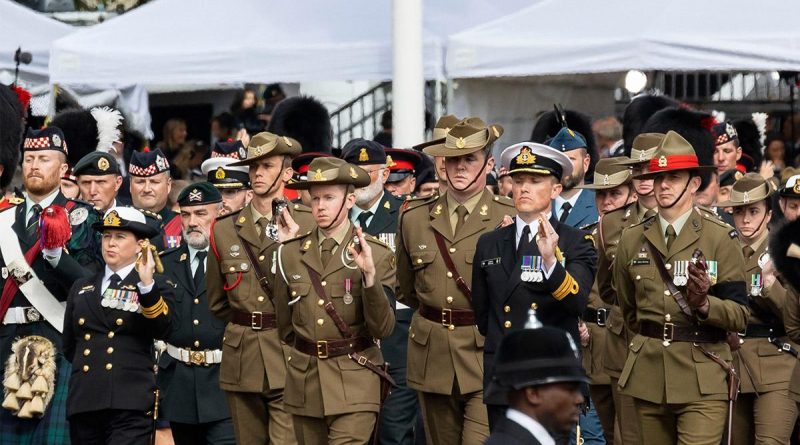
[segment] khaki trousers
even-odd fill
[[[289,445],[296,444],[295,435],[292,423],[292,416],[283,410],[283,389],[261,392],[259,393],[250,393],[226,391],[226,397],[232,417],[237,445],[261,445],[269,443],[271,445]]]
[[[734,406],[732,443],[735,445],[766,444],[789,444],[791,435],[798,413],[796,404],[789,396],[788,389],[767,392],[759,394],[751,393],[739,394]]]
[[[294,432],[299,445],[354,445],[369,444],[377,417],[377,412],[357,412],[319,418],[293,415]]]
[[[486,406],[483,402],[483,391],[461,395],[456,385],[452,395],[448,395],[420,392],[419,397],[424,423],[424,427],[428,444],[469,445],[481,445],[488,439],[489,433],[488,418]]]
[[[613,396],[618,427],[615,431],[615,439],[614,443],[617,445],[638,445],[642,443],[640,427],[633,398],[619,393],[618,378],[611,377],[611,389]]]
[[[633,399],[638,414],[643,440],[649,445],[719,445],[722,439],[727,415],[727,401],[701,401],[684,404],[657,404],[639,399]]]

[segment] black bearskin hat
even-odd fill
[[[641,95],[633,99],[631,103],[625,108],[623,115],[623,129],[624,151],[625,156],[630,156],[632,145],[635,137],[644,132],[643,127],[650,117],[657,112],[663,109],[671,107],[676,107],[680,104],[673,99],[667,96]]]
[[[16,171],[19,161],[21,144],[23,133],[23,110],[16,93],[9,87],[4,85],[0,85],[0,163],[3,167],[2,175],[0,175],[0,188],[4,188],[9,185]]]
[[[763,158],[762,153],[762,136],[755,122],[751,119],[741,119],[733,122],[733,124],[736,129],[738,135],[739,143],[743,153],[749,155],[754,161],[756,165],[760,165]]]
[[[673,107],[658,111],[650,117],[642,128],[642,133],[666,133],[671,130],[677,132],[692,145],[701,166],[714,166],[714,139],[710,130],[716,121],[710,114],[679,107]],[[702,181],[699,191],[704,190],[709,185],[710,173],[702,173],[701,177]]]
[[[566,118],[567,126],[572,130],[581,134],[587,143],[587,147],[591,160],[586,177],[591,178],[593,174],[595,164],[598,160],[599,156],[595,139],[591,124],[591,118],[585,114],[569,109],[563,111]],[[562,128],[555,111],[549,111],[542,114],[537,121],[532,132],[530,141],[543,144],[548,140],[554,137]]]
[[[784,281],[789,283],[793,287],[795,291],[800,291],[800,219],[793,221],[784,221],[771,230],[769,244],[769,254],[774,263],[775,268]]]
[[[85,155],[96,150],[109,151],[111,144],[120,138],[120,128],[122,120],[122,116],[119,111],[106,107],[98,107],[90,110],[72,109],[62,111],[54,117],[50,124],[59,128],[63,131],[68,149],[68,163],[72,167]]]
[[[304,152],[323,152],[330,155],[332,149],[332,127],[330,121],[330,117],[326,108],[322,103],[310,96],[296,96],[282,100],[274,109],[267,131],[279,135],[293,138],[300,143]]]

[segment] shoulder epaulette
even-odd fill
[[[422,197],[413,197],[409,196],[403,203],[400,208],[401,212],[405,212],[431,202],[439,198],[439,195],[433,193],[433,195]]]
[[[310,207],[307,206],[301,203],[293,203],[295,204],[291,204],[291,208],[295,211],[303,212],[307,212],[310,213],[311,211]]]
[[[160,221],[162,220],[162,216],[157,213],[145,209],[137,208],[137,210],[138,210],[146,216],[144,217],[149,217],[157,220]]]
[[[391,250],[391,247],[387,244],[379,239],[377,236],[367,235],[365,233],[365,239],[370,242],[380,245],[386,248]]]
[[[514,203],[512,199],[506,196],[495,195],[493,198],[493,201],[502,204],[512,207],[514,207]]]
[[[310,235],[312,232],[310,231],[306,231],[308,232],[298,234],[293,237],[286,240],[281,244],[287,244],[291,242],[303,239]]]
[[[71,201],[84,206],[97,210],[91,202],[89,202],[79,199],[71,198],[67,198],[68,201]]]
[[[224,215],[219,216],[215,219],[218,221],[228,218],[232,216],[237,215],[241,212],[242,208],[238,210],[234,211]]]
[[[590,223],[580,227],[581,230],[587,231],[591,232],[592,231],[597,227],[598,223],[599,222],[594,222]]]
[[[168,255],[180,250],[181,246],[178,246],[167,249],[166,249],[158,253],[160,257],[161,256]]]

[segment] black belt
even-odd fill
[[[745,331],[737,333],[739,336],[745,338],[775,338],[787,335],[783,326],[766,324],[747,324]]]
[[[727,336],[725,331],[716,327],[704,326],[676,325],[672,323],[667,323],[663,324],[646,320],[640,322],[639,334],[649,337],[662,340],[667,344],[672,341],[679,342],[710,343],[717,343],[726,341]]]
[[[610,309],[606,308],[600,308],[596,309],[588,307],[584,311],[582,319],[586,323],[594,323],[602,327],[606,325],[606,323]]]

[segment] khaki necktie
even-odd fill
[[[266,236],[266,232],[268,224],[269,223],[267,218],[263,216],[257,220],[257,225],[259,238],[262,242],[264,240]]]
[[[321,259],[324,267],[326,268],[332,257],[333,251],[336,248],[337,244],[336,240],[332,238],[326,238],[321,245]]]
[[[668,225],[666,229],[666,246],[669,251],[673,243],[677,237],[677,235],[673,226],[672,225]]]
[[[455,227],[454,234],[458,234],[463,226],[468,215],[467,209],[463,205],[459,205],[456,209],[457,219],[456,225]]]

